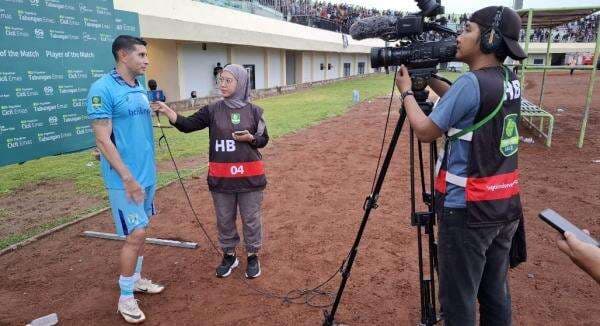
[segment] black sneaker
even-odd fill
[[[239,261],[235,255],[224,254],[223,259],[220,265],[217,267],[216,272],[216,276],[222,278],[226,277],[230,275],[233,269],[237,267],[239,263]]]
[[[247,257],[247,266],[245,276],[250,279],[260,276],[261,272],[259,260],[257,254],[253,254]]]

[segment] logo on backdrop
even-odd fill
[[[44,37],[44,30],[42,29],[35,29],[34,31],[35,37],[39,39],[43,39]]]
[[[54,90],[53,87],[49,86],[45,86],[43,90],[44,90],[44,94],[48,96],[52,96],[54,94]]]

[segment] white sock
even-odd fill
[[[133,294],[134,282],[134,276],[128,276],[128,277],[121,275],[118,282],[120,287],[120,296],[119,301],[122,301],[130,299],[134,297]]]

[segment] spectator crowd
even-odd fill
[[[348,33],[348,29],[356,20],[379,15],[388,15],[405,16],[407,12],[388,10],[382,10],[349,4],[307,0],[257,0],[261,5],[270,7],[282,13],[285,20],[305,25],[339,32]],[[531,42],[546,42],[552,36],[552,42],[595,42],[597,27],[600,20],[600,15],[596,13],[553,29],[539,28],[534,29],[530,37]],[[456,31],[461,31],[469,17],[469,13],[461,14],[447,14],[436,17],[437,22]],[[426,36],[426,40],[434,40],[438,38],[437,34],[430,33]],[[525,30],[521,30],[521,41],[525,41]]]

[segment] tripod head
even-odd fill
[[[425,114],[429,115],[432,111],[434,103],[428,100],[429,92],[426,88],[430,80],[435,73],[437,73],[437,69],[434,67],[430,67],[424,68],[409,69],[409,73],[411,77],[412,85],[412,90],[414,94],[416,100],[418,104]]]

